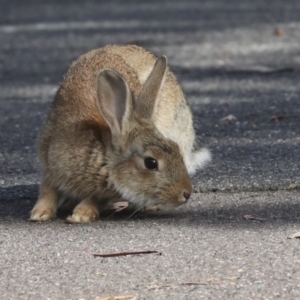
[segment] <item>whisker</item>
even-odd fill
[[[138,211],[142,210],[142,207],[140,207],[136,209],[127,219],[129,219],[135,215]]]
[[[106,217],[105,220],[107,220],[113,216],[115,213],[116,215],[116,211],[114,211]]]

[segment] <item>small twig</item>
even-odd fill
[[[126,300],[124,299],[128,300],[126,299],[131,300],[137,299],[136,298],[136,296],[134,295],[126,295],[124,296],[116,296],[115,295],[114,300]]]
[[[162,253],[157,251],[135,251],[133,252],[123,252],[107,254],[103,254],[91,253],[89,253],[95,257],[103,257],[101,258],[114,257],[125,256],[134,255],[151,254],[155,254],[162,255]]]
[[[206,285],[209,283],[205,282],[181,282],[180,285],[194,286],[195,285]]]
[[[136,296],[134,295],[120,295],[118,296],[114,296],[110,297],[112,296],[102,297],[100,298],[98,297],[93,300],[132,300],[136,299]]]
[[[164,285],[153,285],[148,287],[149,290],[161,289],[162,288],[169,287],[172,285],[170,284],[166,284]]]
[[[247,220],[256,220],[261,221],[265,221],[268,219],[253,216],[251,215],[244,215],[243,218]]]
[[[298,115],[272,115],[274,116],[270,117],[270,121],[276,121],[276,122],[280,121],[284,119],[291,118],[299,118],[300,116]]]
[[[209,279],[204,282],[184,282],[173,284],[154,285],[149,286],[148,289],[151,290],[159,289],[168,287],[173,286],[173,287],[180,286],[195,286],[204,285],[208,285],[208,283],[213,281],[213,279]]]
[[[222,122],[231,122],[236,120],[237,118],[233,115],[231,114],[227,116],[220,119],[219,121]]]
[[[288,236],[288,239],[291,239],[300,238],[300,231],[298,232],[297,232]]]
[[[168,287],[189,286],[199,286],[203,285],[216,284],[220,283],[222,279],[208,278],[204,281],[200,282],[182,282],[171,284],[153,285],[149,286],[148,289],[151,290],[159,289]],[[236,280],[240,278],[240,276],[234,276],[232,277],[224,277],[223,279],[226,280]],[[240,272],[239,270],[238,272]]]

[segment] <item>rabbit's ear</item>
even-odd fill
[[[110,127],[113,137],[120,137],[121,133],[122,133],[124,124],[131,114],[132,110],[132,101],[131,94],[129,88],[127,84],[121,75],[115,71],[111,69],[104,69],[98,74],[96,86],[97,86],[97,93],[99,108],[104,118]]]
[[[138,117],[146,119],[152,119],[153,113],[157,104],[157,97],[160,90],[164,81],[164,79],[167,67],[167,59],[165,56],[161,56],[161,57],[157,59],[152,71],[144,84],[136,102],[135,112],[137,113]]]

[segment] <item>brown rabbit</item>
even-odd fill
[[[55,218],[60,198],[67,198],[77,204],[72,215],[66,220],[76,223],[95,221],[104,208],[123,199],[135,206],[146,209],[157,205],[163,207],[180,205],[186,202],[192,193],[192,187],[188,172],[192,173],[210,159],[209,151],[204,148],[195,153],[195,136],[191,112],[180,87],[174,75],[167,67],[166,57],[155,58],[152,54],[137,46],[109,46],[86,53],[73,63],[56,95],[40,140],[39,155],[43,168],[43,176],[38,200],[31,213],[31,221],[45,221]]]

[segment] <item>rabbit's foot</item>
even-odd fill
[[[99,213],[97,208],[93,206],[84,204],[78,204],[80,205],[76,206],[71,216],[67,217],[66,221],[69,223],[86,223],[96,221],[99,217]]]
[[[54,209],[52,207],[48,207],[43,205],[36,205],[31,212],[31,215],[29,220],[35,222],[43,222],[51,220],[57,217]]]
[[[58,198],[58,192],[54,188],[47,184],[48,183],[44,180],[43,180],[40,188],[40,192],[38,200],[31,212],[30,221],[44,222],[56,218],[56,213]]]

